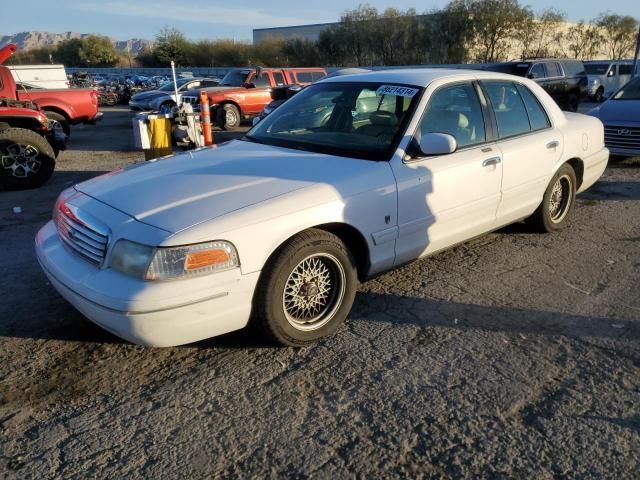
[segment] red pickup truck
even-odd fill
[[[61,128],[66,135],[70,135],[70,125],[81,123],[94,123],[101,118],[101,114],[98,110],[98,93],[92,89],[44,89],[18,90],[10,70],[2,65],[17,49],[17,44],[9,44],[0,49],[0,97],[14,100],[31,101],[43,110],[50,122],[50,129]]]
[[[325,68],[258,68],[235,69],[226,74],[218,86],[206,89],[210,104],[212,121],[224,129],[233,129],[238,127],[243,119],[249,119],[261,113],[265,106],[271,102],[271,88],[287,85],[307,85],[327,75]],[[186,103],[191,103],[196,111],[199,109],[199,90],[193,90],[182,93],[181,100]]]

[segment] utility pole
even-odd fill
[[[633,64],[632,69],[632,74],[631,78],[634,78],[639,72],[637,72],[639,58],[640,48],[640,27],[636,38],[636,45]]]

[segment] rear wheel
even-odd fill
[[[566,224],[569,214],[574,206],[577,187],[576,175],[574,170],[570,165],[566,164],[559,169],[550,182],[544,194],[542,202],[536,211],[528,220],[539,230],[543,232],[552,232],[560,229]]]
[[[345,320],[354,301],[357,284],[355,262],[352,255],[342,241],[331,233],[321,230],[311,229],[296,236],[286,242],[269,262],[263,271],[256,295],[253,316],[256,323],[270,337],[282,345],[295,346],[302,346],[334,333]]]
[[[46,116],[49,121],[48,127],[52,132],[59,131],[63,132],[66,136],[70,136],[70,124],[68,120],[62,115],[56,112],[44,110]]]
[[[46,182],[53,173],[55,166],[55,156],[51,145],[40,135],[30,130],[16,128],[0,131],[0,190],[17,190],[35,188]]]

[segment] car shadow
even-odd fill
[[[600,180],[587,190],[579,195],[577,199],[587,200],[610,201],[631,201],[640,199],[640,182],[626,181],[622,181]]]

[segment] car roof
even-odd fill
[[[491,72],[467,69],[435,68],[408,68],[406,69],[379,70],[363,73],[358,73],[350,75],[330,77],[319,80],[317,83],[358,82],[391,83],[411,85],[425,87],[434,81],[445,78],[458,79],[462,80],[469,79],[480,79],[485,78],[502,79],[510,79],[519,78],[511,75],[495,72]]]

